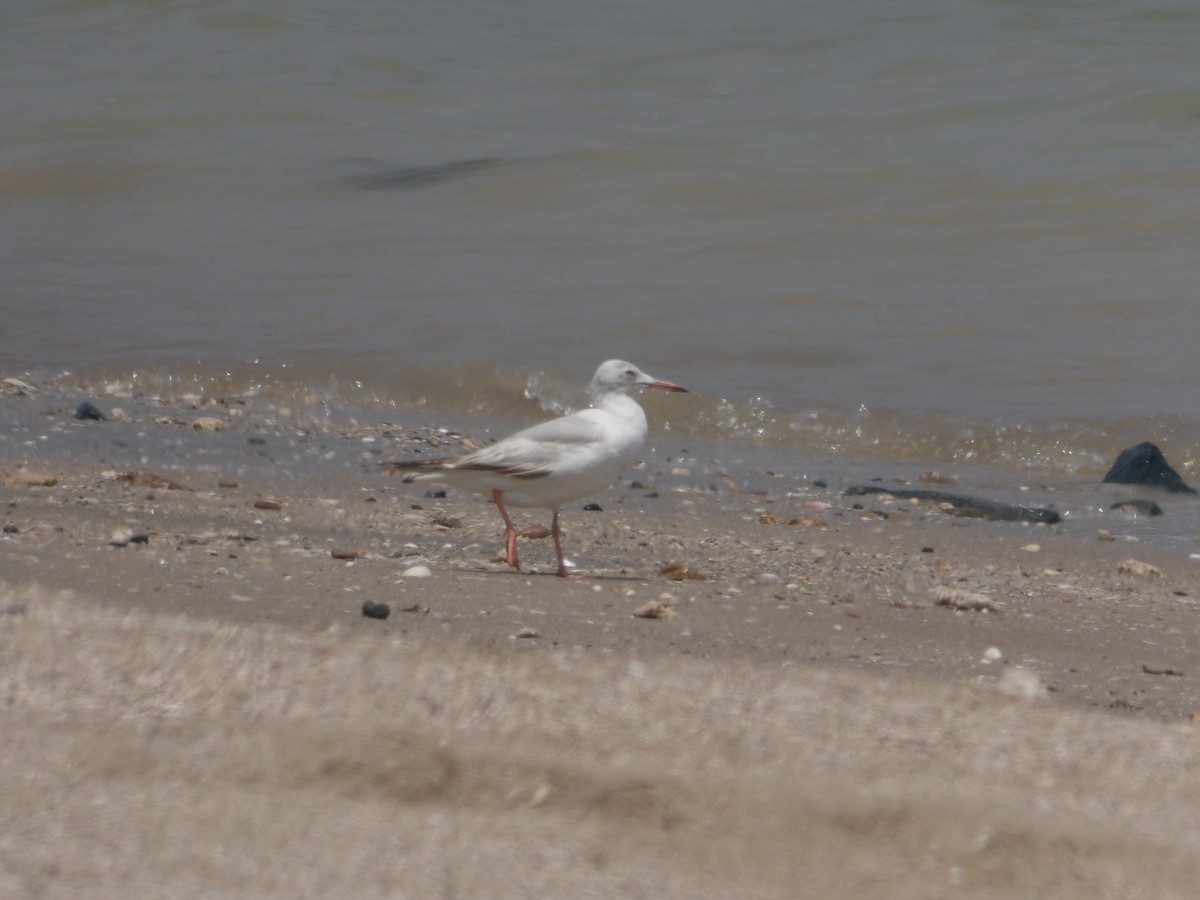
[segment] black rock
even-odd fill
[[[1170,492],[1189,493],[1196,493],[1196,490],[1186,484],[1179,475],[1167,462],[1159,448],[1151,442],[1144,442],[1121,452],[1103,480],[1107,483],[1130,484],[1158,487]]]
[[[585,511],[600,512],[603,511],[601,506],[597,503],[588,503],[581,508]]]
[[[436,499],[445,498],[447,495],[445,489],[432,489],[425,493],[425,498]]]
[[[391,611],[389,606],[385,603],[378,603],[368,600],[362,605],[362,612],[363,616],[377,619],[385,619],[389,616]]]
[[[85,401],[79,405],[74,414],[74,418],[80,420],[91,420],[104,421],[108,418],[102,411],[89,401]]]

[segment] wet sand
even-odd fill
[[[1140,543],[1120,519],[1109,536],[958,518],[935,505],[859,496],[798,478],[758,478],[655,452],[588,510],[564,511],[565,547],[587,577],[556,579],[549,540],[523,540],[524,573],[503,566],[498,515],[483,498],[403,482],[378,464],[409,453],[455,450],[472,434],[322,415],[319,405],[118,397],[101,404],[110,421],[74,421],[71,393],[10,388],[0,401],[2,491],[0,665],[6,697],[1,745],[7,785],[0,818],[0,893],[15,896],[297,896],[854,896],[1191,896],[1198,875],[1200,664],[1193,637],[1200,583],[1188,551]],[[390,605],[384,620],[361,614],[366,601]]]

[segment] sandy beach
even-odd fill
[[[523,540],[524,573],[503,565],[499,518],[485,498],[403,482],[379,464],[415,452],[445,452],[472,445],[471,432],[321,414],[320,406],[241,399],[105,397],[105,422],[73,419],[80,397],[66,390],[8,385],[1,402],[4,532],[0,536],[0,669],[5,697],[0,748],[7,783],[0,818],[0,892],[7,896],[415,896],[867,897],[1192,896],[1199,875],[1200,659],[1194,644],[1200,577],[1188,550],[1137,541],[1137,520],[1121,518],[1103,533],[961,518],[938,505],[879,496],[851,497],[815,478],[751,478],[659,449],[585,509],[563,510],[566,551],[587,577],[557,579],[549,540]],[[387,619],[364,616],[364,603],[389,605]],[[523,510],[517,524],[531,529],[546,517]]]

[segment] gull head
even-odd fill
[[[621,360],[608,360],[599,366],[592,380],[590,390],[594,398],[615,393],[628,395],[642,388],[649,388],[675,392],[687,392],[687,389],[674,383],[653,378],[631,363]]]

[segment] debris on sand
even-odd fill
[[[994,603],[991,598],[986,595],[948,586],[938,586],[933,593],[936,605],[950,607],[957,610],[987,611],[994,609]]]
[[[1126,575],[1136,577],[1141,577],[1158,578],[1162,577],[1162,571],[1156,566],[1131,558],[1122,561],[1117,564],[1116,570],[1118,574]]]
[[[678,615],[670,603],[659,600],[654,600],[648,602],[632,612],[633,617],[651,619],[673,619]]]

